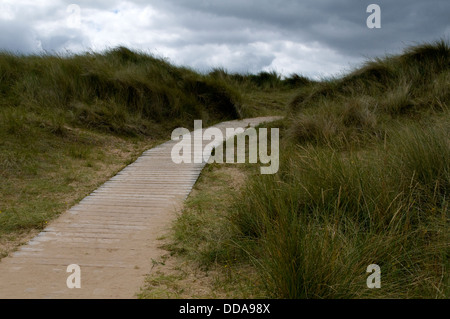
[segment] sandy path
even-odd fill
[[[163,253],[158,247],[158,237],[164,234],[191,190],[205,164],[174,164],[171,159],[171,149],[176,142],[170,141],[144,152],[137,160],[50,224],[44,230],[16,252],[0,261],[0,298],[135,298],[152,266],[152,259],[156,259]],[[242,127],[253,126],[276,119],[272,117],[266,117],[219,123],[215,126],[223,130],[228,127]],[[68,289],[66,282],[70,274],[66,271],[69,264],[78,264],[81,270],[81,288]]]

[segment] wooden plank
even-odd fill
[[[171,159],[171,150],[175,142],[170,141],[144,152],[139,158],[55,220],[26,245],[0,262],[0,298],[134,298],[145,277],[150,272],[152,265],[151,260],[159,257],[162,252],[157,239],[167,230],[192,188],[206,163],[175,164]],[[66,287],[66,267],[71,263],[80,264],[83,289],[70,289]],[[245,127],[276,119],[272,117],[223,122],[217,125],[225,133],[227,127]]]

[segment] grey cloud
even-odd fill
[[[229,46],[219,45],[206,45],[204,46],[197,45],[193,46],[187,46],[178,50],[176,58],[183,64],[188,64],[200,71],[205,72],[211,71],[213,68],[222,67],[231,72],[251,73],[255,73],[260,71],[266,67],[270,66],[275,59],[275,55],[269,52],[255,50],[250,50],[245,46],[233,45]]]
[[[287,39],[300,42],[318,42],[345,54],[353,56],[370,55],[377,55],[387,51],[398,50],[406,44],[411,44],[415,41],[429,41],[446,35],[446,29],[449,25],[448,12],[450,12],[450,2],[446,0],[419,1],[401,0],[394,1],[386,0],[370,0],[356,1],[352,0],[334,1],[330,0],[322,1],[309,0],[305,1],[283,0],[285,1],[259,0],[241,1],[237,0],[221,1],[179,0],[158,1],[159,5],[164,6],[182,16],[193,12],[201,12],[219,20],[230,19],[230,27],[233,29],[237,22],[243,30],[247,28],[257,33],[264,29]],[[366,25],[366,20],[369,14],[365,10],[370,3],[378,3],[382,10],[382,28],[377,30],[369,30]],[[201,21],[189,25],[198,29],[202,28]],[[209,25],[209,29],[213,32],[215,23]],[[231,24],[232,19],[239,19],[235,24]]]
[[[15,19],[10,21],[0,20],[0,49],[6,49],[27,52],[43,49],[50,51],[73,50],[87,50],[91,48],[103,48],[110,43],[125,43],[133,48],[145,48],[166,54],[175,62],[202,69],[219,66],[234,70],[256,72],[274,65],[285,65],[298,59],[297,68],[289,71],[301,73],[304,69],[311,73],[313,68],[319,68],[317,72],[326,72],[328,64],[335,70],[339,64],[344,67],[361,61],[362,57],[371,57],[389,53],[398,53],[403,47],[419,42],[436,40],[442,37],[449,37],[450,26],[448,15],[450,4],[449,0],[342,0],[338,1],[332,0],[226,0],[137,0],[126,2],[119,0],[78,1],[59,0],[37,10],[24,5]],[[158,15],[148,25],[129,17],[111,23],[119,24],[116,29],[110,27],[108,19],[97,20],[95,15],[132,6],[142,11],[149,6],[157,11]],[[57,29],[43,30],[36,27],[43,21],[64,21],[67,6],[73,2],[80,6],[82,15],[90,15],[83,30],[69,29],[64,25]],[[373,2],[379,4],[382,11],[382,29],[368,29],[366,25],[366,7]],[[266,43],[265,49],[255,50],[255,43]],[[283,48],[284,43],[296,44],[295,50]],[[141,37],[131,36],[130,32],[139,33]],[[108,33],[101,33],[103,29],[109,29]],[[315,48],[309,54],[308,48]],[[323,64],[317,61],[323,59]]]
[[[0,20],[0,48],[7,51],[23,53],[30,53],[35,52],[40,49],[38,40],[37,40],[35,31],[28,25],[23,24],[19,21],[8,21]]]
[[[76,5],[80,6],[81,9],[86,8],[102,10],[111,10],[116,6],[122,2],[119,0],[94,0],[96,1],[88,0],[76,0],[78,1],[70,0],[62,0],[61,5],[68,6],[72,4],[76,4]],[[142,4],[144,4],[150,2],[148,1],[135,1]]]
[[[39,41],[43,50],[47,51],[62,52],[67,50],[72,52],[76,51],[80,51],[91,46],[89,39],[80,31],[76,29],[67,28],[63,28],[54,33],[49,36],[41,37],[40,36]]]

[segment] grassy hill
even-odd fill
[[[232,219],[239,229],[239,236],[249,242],[260,266],[261,275],[273,296],[287,298],[353,298],[357,297],[408,298],[448,298],[449,234],[448,230],[450,182],[450,50],[448,43],[440,42],[408,48],[403,54],[368,61],[363,67],[343,77],[304,86],[290,103],[284,131],[284,156],[279,174],[272,176],[257,176],[238,201]],[[366,288],[366,266],[377,263],[382,269],[382,289],[371,290]]]
[[[89,53],[67,57],[47,55],[37,56],[21,56],[5,53],[0,54],[0,105],[3,113],[4,125],[10,131],[23,129],[20,115],[27,114],[27,120],[22,120],[28,124],[34,121],[44,125],[51,131],[63,134],[65,125],[73,126],[131,135],[144,135],[155,136],[163,129],[176,127],[181,124],[188,125],[195,119],[202,119],[207,122],[240,117],[240,97],[231,87],[220,81],[199,74],[186,68],[176,67],[163,60],[141,53],[134,52],[122,47],[102,53]]]
[[[121,46],[104,52],[96,53],[90,52],[74,55],[23,55],[0,51],[0,257],[15,247],[22,237],[33,231],[41,230],[49,221],[84,197],[147,149],[170,138],[171,131],[177,127],[193,128],[194,119],[202,119],[205,127],[221,121],[262,114],[259,110],[266,106],[267,112],[280,111],[285,105],[273,99],[266,103],[266,98],[272,89],[265,83],[282,81],[278,75],[263,72],[259,75],[232,75],[222,70],[214,70],[209,74],[201,74],[185,67],[174,66],[167,61],[141,52],[134,52]],[[280,88],[278,95],[284,97],[288,89]],[[259,103],[257,108],[250,107],[254,101]]]
[[[175,233],[171,249],[205,267],[220,265],[225,278],[233,278],[232,288],[257,286],[256,282],[263,282],[263,295],[276,298],[449,298],[449,253],[450,135],[450,46],[444,41],[410,47],[401,54],[367,61],[363,66],[344,76],[315,82],[294,75],[290,80],[298,79],[298,86],[286,109],[285,119],[271,125],[281,129],[280,171],[274,175],[263,175],[247,165],[239,167],[248,177],[246,186],[223,197],[208,193],[208,176],[214,176],[225,185],[232,183],[233,178],[225,179],[223,170],[215,175],[207,170],[198,187],[199,194],[188,202],[187,208],[174,227]],[[366,268],[374,263],[381,267],[381,289],[368,289]],[[257,273],[250,282],[238,275],[249,266]]]
[[[450,47],[444,40],[408,48],[402,54],[374,59],[343,77],[313,81],[297,74],[285,79],[273,72],[254,74],[232,74],[218,68],[205,75],[190,69],[175,66],[162,59],[120,47],[101,53],[88,53],[70,56],[24,56],[0,52],[0,253],[5,256],[25,235],[43,228],[47,222],[74,204],[150,147],[170,138],[171,129],[181,126],[192,128],[194,119],[203,119],[205,126],[229,119],[262,115],[286,115],[285,119],[270,125],[281,129],[280,171],[275,175],[261,175],[252,165],[226,166],[210,165],[202,175],[193,196],[188,200],[187,207],[174,226],[175,233],[169,249],[207,269],[218,265],[233,289],[237,287],[252,297],[252,281],[262,283],[257,295],[280,298],[449,298],[448,274],[449,261],[448,202],[450,187]],[[368,289],[366,267],[378,263],[382,272],[382,289]],[[227,179],[224,172],[233,172]],[[246,278],[240,278],[243,268]]]
[[[147,148],[170,138],[170,131],[177,126],[192,127],[194,119],[203,119],[206,125],[226,119],[238,118],[241,114],[241,95],[224,81],[180,67],[176,67],[161,59],[120,47],[101,53],[88,53],[70,56],[38,55],[27,56],[4,52],[0,54],[0,247],[3,255],[25,234],[32,230],[39,230],[50,220],[82,198],[136,157]]]

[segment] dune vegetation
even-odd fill
[[[84,197],[147,149],[170,138],[171,130],[180,126],[192,128],[195,119],[202,119],[205,127],[224,120],[265,115],[284,115],[284,119],[268,125],[280,129],[280,171],[273,175],[260,175],[254,164],[208,165],[174,225],[168,250],[203,270],[218,269],[228,281],[218,281],[223,288],[240,291],[230,296],[282,298],[448,298],[450,154],[450,46],[445,40],[409,47],[401,54],[372,59],[348,74],[318,81],[294,74],[286,78],[272,71],[255,74],[234,74],[219,68],[203,74],[150,55],[120,47],[103,52],[68,55],[24,55],[0,52],[0,256],[6,256],[25,235],[42,228],[52,219]],[[381,267],[381,289],[367,289],[367,269],[371,263]],[[227,180],[221,172],[232,172]],[[142,296],[152,296],[148,289]]]
[[[274,175],[261,175],[246,164],[240,167],[248,176],[246,185],[220,201],[220,195],[213,202],[202,196],[207,190],[207,177],[200,181],[199,194],[193,197],[174,227],[174,240],[169,249],[192,260],[206,269],[217,266],[240,287],[239,272],[250,264],[255,271],[253,285],[259,289],[255,294],[273,298],[449,298],[449,252],[450,136],[450,46],[444,41],[407,48],[403,54],[374,59],[344,76],[318,81],[309,81],[293,75],[289,81],[297,80],[296,92],[286,107],[286,119],[270,124],[281,129],[280,171]],[[381,267],[381,289],[368,289],[366,281],[369,275],[366,270],[372,263]]]
[[[220,69],[214,70],[209,74],[201,74],[191,69],[174,65],[164,59],[142,52],[132,51],[124,47],[118,47],[101,52],[89,52],[78,54],[47,54],[25,55],[0,51],[0,258],[17,246],[23,236],[43,228],[51,220],[80,200],[132,161],[145,150],[169,139],[172,129],[179,127],[193,128],[194,119],[201,119],[206,126],[225,120],[258,115],[268,93],[263,90],[260,78],[267,74],[243,76],[240,80],[227,78]],[[272,98],[269,111],[284,109],[284,104]],[[269,80],[281,81],[279,75],[267,73]],[[264,99],[254,95],[257,91],[263,93]],[[255,101],[258,107],[250,107]]]
[[[85,196],[148,148],[170,138],[171,129],[179,126],[192,127],[194,119],[202,119],[208,124],[222,120],[240,117],[240,95],[225,83],[197,73],[186,68],[176,67],[161,59],[120,47],[104,52],[65,56],[47,55],[22,55],[6,52],[0,54],[0,242],[17,241],[17,235],[40,229],[50,220]],[[8,254],[5,247],[1,254]]]

